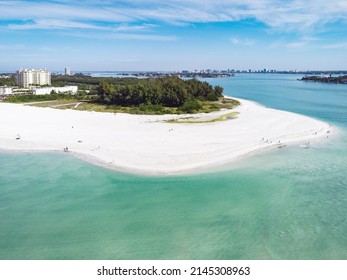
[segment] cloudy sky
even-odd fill
[[[282,0],[117,0],[87,0],[83,1],[69,0],[43,1],[6,1],[0,0],[0,71],[15,70],[20,67],[25,68],[47,68],[52,71],[62,70],[67,66],[74,71],[101,70],[116,70],[123,71],[138,70],[227,69],[260,69],[265,68],[283,70],[311,70],[315,69],[328,70],[347,69],[347,0],[302,0],[298,1]]]

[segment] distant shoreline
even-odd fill
[[[336,77],[328,76],[329,77],[323,76],[310,76],[304,77],[301,79],[299,80],[303,81],[307,81],[324,83],[339,84],[347,84],[347,75],[345,75],[343,76]]]
[[[167,175],[184,174],[199,171],[209,170],[252,154],[269,149],[287,147],[285,145],[304,144],[316,139],[327,141],[329,136],[336,133],[337,129],[326,123],[304,116],[293,113],[266,108],[253,102],[239,99],[241,105],[234,109],[205,114],[187,115],[179,116],[184,117],[217,118],[233,112],[238,113],[236,118],[210,123],[169,123],[165,121],[179,117],[175,115],[138,115],[103,113],[45,108],[40,108],[16,104],[0,103],[0,109],[2,113],[0,137],[0,149],[11,151],[63,151],[64,148],[68,148],[69,153],[94,164],[121,171],[138,174],[151,175]],[[21,139],[16,139],[18,134]]]

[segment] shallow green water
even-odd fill
[[[230,94],[254,100],[269,106],[307,114],[323,119],[339,126],[342,131],[340,136],[325,145],[316,144],[310,149],[291,148],[279,149],[247,158],[210,174],[158,178],[133,176],[96,167],[63,154],[17,153],[0,153],[0,259],[347,259],[347,185],[345,174],[347,169],[346,116],[346,95],[345,88],[324,85],[314,84],[303,84],[290,76],[242,75],[233,79],[217,79],[212,81],[223,85]],[[257,93],[251,90],[257,84]],[[287,87],[287,96],[281,101]],[[310,95],[319,92],[315,99]],[[334,98],[328,98],[330,93]]]

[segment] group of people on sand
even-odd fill
[[[267,140],[266,141],[263,137],[261,140],[267,143],[272,143],[274,141]]]

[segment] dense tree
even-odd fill
[[[191,100],[187,100],[180,108],[181,111],[187,113],[193,113],[202,109],[202,108],[201,104],[197,101],[193,99],[189,99]]]
[[[177,77],[164,77],[166,78],[148,79],[129,79],[125,82],[120,79],[106,80],[102,80],[98,86],[97,91],[100,103],[111,105],[132,106],[137,106],[141,104],[154,105],[160,105],[168,107],[180,107],[187,101],[195,99],[213,101],[222,96],[223,88],[218,86],[213,88],[210,84],[193,79],[194,80],[183,80]]]
[[[303,81],[309,81],[327,83],[343,84],[347,84],[347,75],[343,75],[345,76],[334,77],[330,76],[331,77],[319,76],[306,76],[301,79]]]
[[[16,85],[16,81],[14,76],[12,76],[8,78],[0,78],[0,86],[14,86]]]
[[[214,92],[216,96],[222,96],[223,90],[223,88],[222,87],[217,85],[217,86],[214,87]]]

